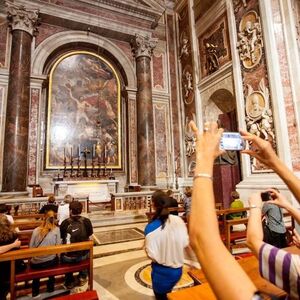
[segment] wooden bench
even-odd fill
[[[235,225],[239,225],[243,224],[243,225],[247,226],[248,222],[248,218],[242,218],[240,219],[226,220],[225,223],[225,244],[228,250],[231,250],[231,243],[233,243],[237,240],[244,239],[246,238],[247,232],[246,228],[242,231],[232,231],[231,228]]]
[[[0,255],[0,262],[10,261],[10,289],[11,297],[10,299],[14,300],[16,297],[16,287],[17,283],[29,281],[33,279],[59,275],[65,274],[69,272],[77,272],[85,269],[89,269],[89,289],[92,290],[93,288],[93,241],[88,241],[86,242],[76,243],[65,245],[49,246],[45,247],[22,249],[11,251],[5,253]],[[41,269],[31,269],[30,264],[28,264],[26,270],[16,274],[15,265],[15,261],[19,259],[28,259],[37,256],[45,255],[58,254],[76,251],[81,251],[84,250],[89,250],[89,258],[85,260],[75,264],[67,263],[60,263],[56,266],[53,266],[49,268]]]
[[[44,217],[44,214],[37,214],[33,213],[35,214],[23,214],[15,216],[13,216],[13,217],[16,222],[24,220],[34,219],[35,220],[40,219]]]
[[[95,300],[99,299],[96,291],[94,290],[90,291],[88,291],[74,294],[62,296],[56,297],[52,299],[59,300],[83,300],[81,299],[90,300]]]
[[[42,224],[42,220],[28,220],[26,221],[15,222],[12,225],[13,228],[18,228],[20,231],[25,230],[32,230],[41,225]]]

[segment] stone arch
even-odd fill
[[[212,93],[212,94],[209,99],[211,101],[224,113],[228,113],[234,110],[236,107],[234,95],[233,96],[232,92],[227,89],[223,88],[221,88]]]
[[[43,41],[35,50],[32,57],[32,72],[33,76],[38,76],[43,75],[44,71],[44,67],[48,59],[53,52],[57,49],[65,45],[76,42],[77,43],[90,44],[107,50],[115,59],[122,67],[125,73],[127,81],[127,87],[132,89],[136,88],[136,78],[134,69],[132,63],[122,50],[109,40],[103,37],[90,33],[88,36],[86,32],[80,31],[68,31],[54,34]]]

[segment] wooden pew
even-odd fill
[[[202,284],[193,287],[184,289],[168,294],[168,299],[175,300],[183,300],[187,299],[192,300],[204,300],[217,299],[208,283],[206,278],[201,269],[193,269],[189,271],[189,275],[193,278],[196,283],[200,283]],[[253,256],[241,259],[237,261],[248,275],[258,290],[268,294],[272,294],[280,299],[286,299],[286,293],[282,290],[261,277],[259,273],[258,260]],[[224,293],[226,293],[226,287],[224,287]],[[230,277],[230,270],[229,275]]]
[[[231,230],[232,226],[237,225],[244,224],[246,227],[248,223],[248,218],[242,218],[240,219],[226,220],[225,223],[225,244],[228,250],[230,251],[231,249],[231,243],[237,240],[241,239],[246,238],[247,231],[246,229],[242,231],[233,231]]]
[[[35,214],[25,214],[14,216],[13,217],[16,222],[21,221],[32,219],[37,220],[35,219],[40,219],[44,217],[44,214],[37,214],[33,213]]]
[[[10,261],[10,289],[11,297],[10,299],[14,300],[16,297],[16,289],[17,283],[29,281],[36,278],[43,278],[51,276],[61,275],[70,272],[77,272],[85,269],[89,269],[89,289],[92,290],[93,288],[93,241],[88,241],[86,242],[76,243],[65,245],[51,246],[35,248],[22,249],[11,251],[5,253],[0,255],[0,262]],[[36,256],[43,255],[58,254],[76,251],[80,251],[83,250],[89,250],[89,258],[81,262],[75,264],[67,263],[60,263],[56,266],[53,266],[49,268],[41,269],[31,269],[29,263],[26,270],[16,274],[15,265],[15,261],[19,259],[28,259]]]
[[[32,221],[29,220],[25,221],[16,222],[11,226],[14,228],[18,228],[20,231],[25,230],[32,230],[41,225],[42,224],[42,220],[36,220]]]

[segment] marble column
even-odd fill
[[[154,133],[153,115],[152,92],[151,67],[150,63],[153,50],[157,43],[157,39],[136,35],[132,42],[132,47],[134,55],[136,59],[137,92],[137,131],[138,165],[138,183],[144,186],[154,186],[156,183],[155,158]]]
[[[31,56],[31,47],[32,39],[38,20],[38,10],[28,10],[23,6],[17,6],[11,3],[7,3],[7,13],[12,35],[12,40],[10,64],[6,114],[4,149],[3,175],[2,192],[22,192],[26,191],[27,181],[27,165],[29,117],[30,97],[30,78]]]

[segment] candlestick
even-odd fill
[[[70,154],[71,160],[72,158],[72,147],[71,145]]]
[[[78,146],[78,157],[82,156],[81,155],[80,150],[80,143]]]
[[[93,147],[92,156],[95,157],[95,144],[93,144]]]

